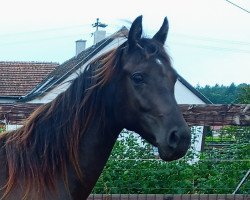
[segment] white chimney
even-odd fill
[[[76,43],[76,56],[80,53],[85,50],[86,46],[86,40],[77,40]]]
[[[94,33],[94,44],[98,43],[99,42],[104,39],[105,39],[106,35],[106,31],[102,30],[96,30]]]

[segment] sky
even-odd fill
[[[139,15],[143,15],[143,27],[144,35],[151,38],[159,29],[166,15],[169,21],[169,34],[165,45],[168,52],[171,57],[173,66],[181,76],[194,86],[200,85],[201,86],[218,84],[223,85],[246,83],[250,84],[250,14],[224,0],[128,0],[124,1],[110,0],[101,1],[67,0],[36,0],[0,0],[0,6],[1,10],[0,15],[0,61],[22,61],[55,62],[62,63],[75,55],[75,41],[81,39],[87,40],[87,46],[91,46],[94,43],[91,34],[96,30],[91,26],[99,17],[101,22],[108,25],[105,29],[109,35],[117,31],[123,26],[130,27],[132,21]],[[250,0],[230,0],[235,3],[250,12]]]

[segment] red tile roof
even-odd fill
[[[0,95],[1,97],[24,96],[27,94],[41,82],[59,65],[58,63],[34,62],[0,62]]]

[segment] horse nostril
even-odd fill
[[[178,145],[180,138],[180,137],[177,131],[175,130],[171,132],[169,136],[168,143],[169,147],[175,149]]]

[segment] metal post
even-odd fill
[[[249,175],[250,174],[250,170],[248,170],[248,171],[242,179],[240,183],[238,185],[234,192],[231,194],[236,194],[236,193],[239,189],[241,186],[245,181]]]

